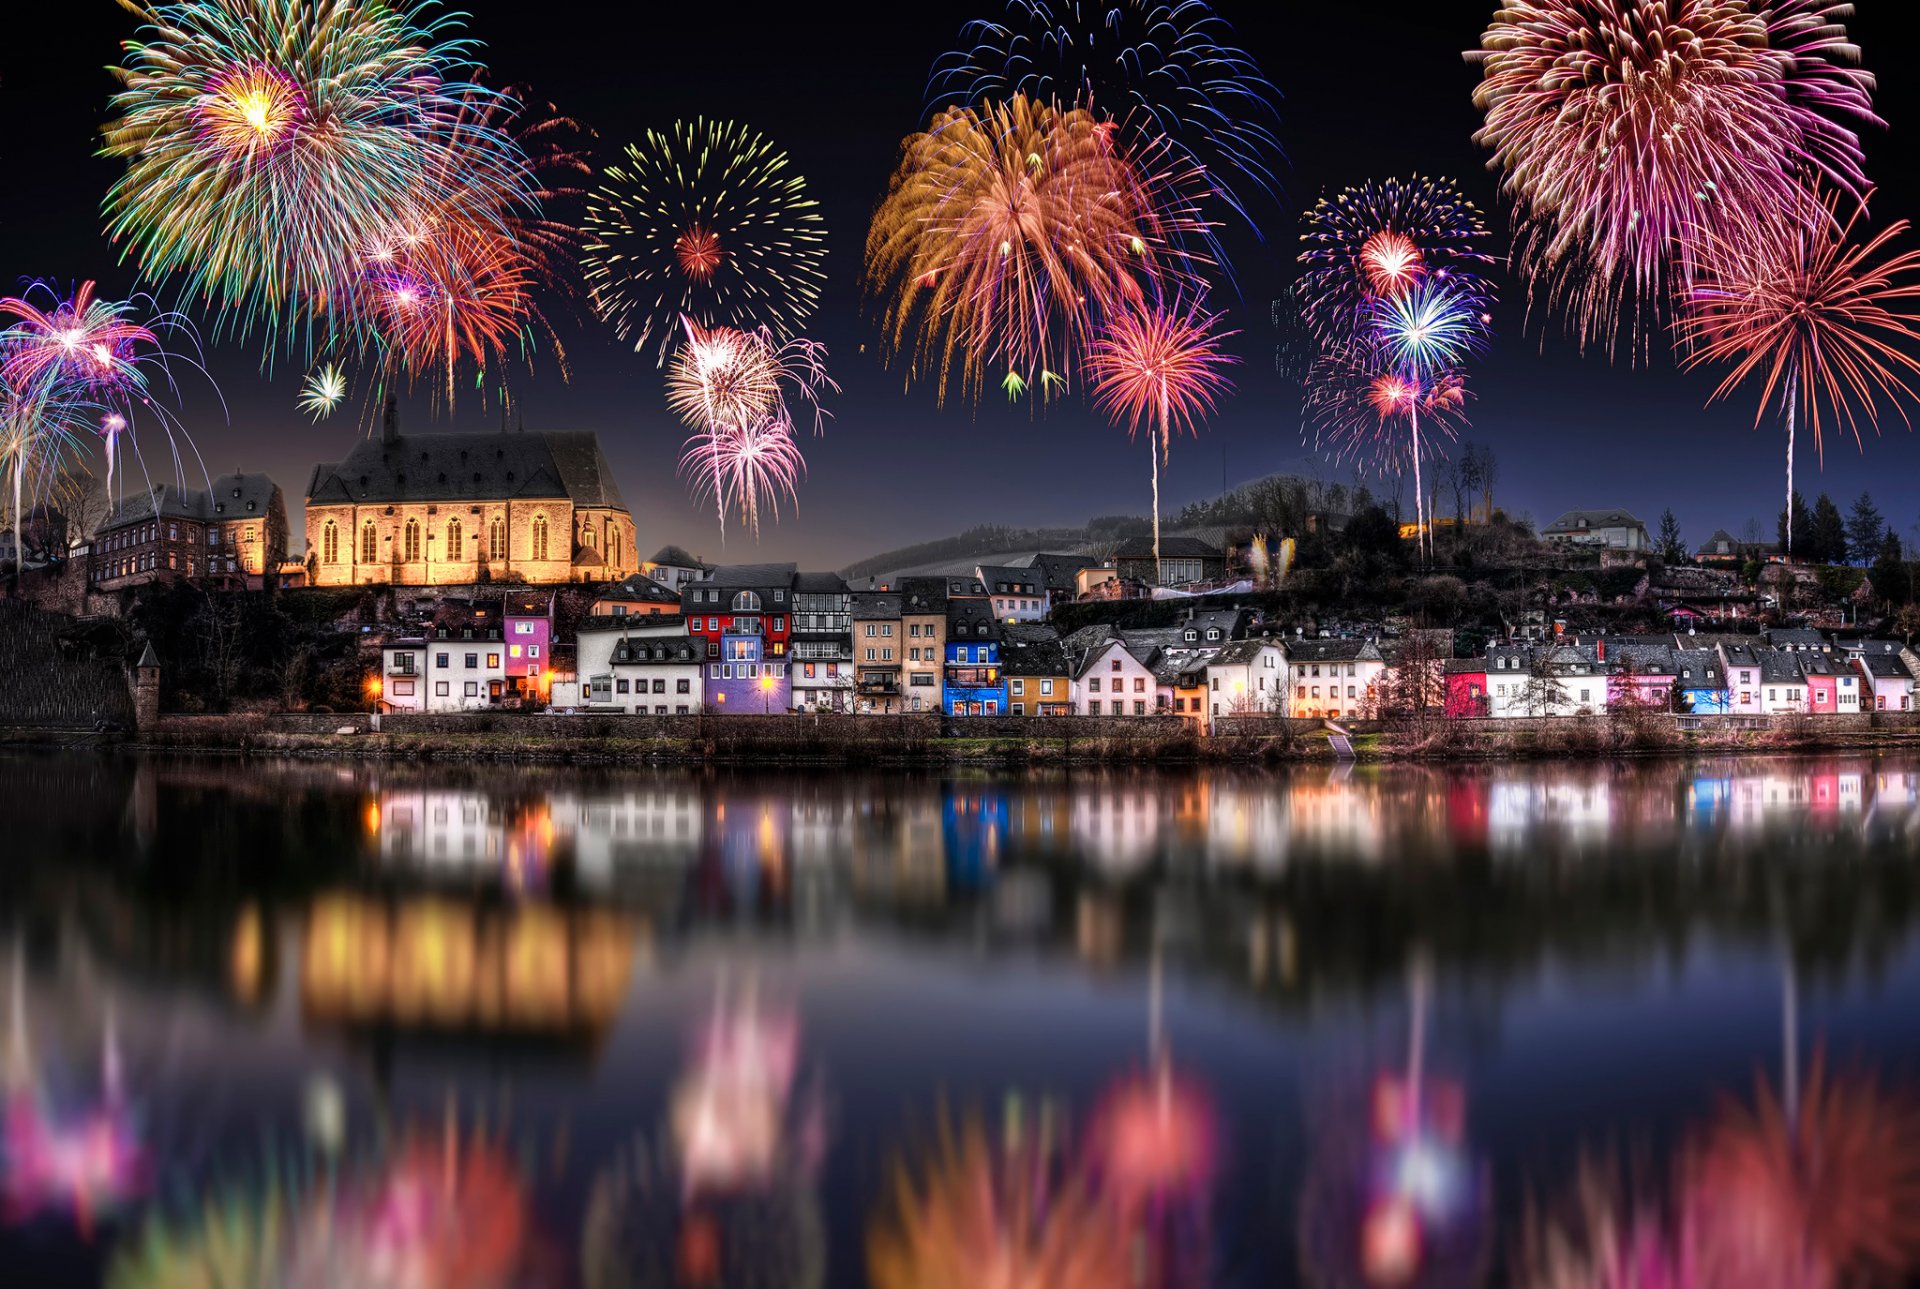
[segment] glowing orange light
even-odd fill
[[[696,225],[682,232],[675,242],[676,257],[683,271],[691,278],[700,282],[709,281],[719,266],[723,256],[718,237],[712,231]]]

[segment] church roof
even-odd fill
[[[515,433],[498,432],[411,434],[358,440],[342,461],[316,465],[307,490],[308,504],[348,503],[377,504],[568,498],[575,506],[627,509],[594,434],[581,432]]]

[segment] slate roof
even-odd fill
[[[851,617],[855,620],[868,620],[899,619],[902,615],[902,597],[898,592],[856,591],[851,595]]]
[[[667,544],[660,548],[650,560],[652,564],[706,570],[712,567],[675,544]]]
[[[1723,688],[1725,679],[1718,656],[1714,651],[1706,649],[1675,649],[1674,654],[1675,662],[1680,670],[1678,677],[1684,688]]]
[[[1804,679],[1801,664],[1801,656],[1793,651],[1774,648],[1755,650],[1758,663],[1761,669],[1763,681],[1796,682]]]
[[[979,577],[988,594],[1006,596],[1040,596],[1046,590],[1040,572],[1031,568],[983,565],[978,568]]]
[[[1820,631],[1810,628],[1773,628],[1766,632],[1767,643],[1777,648],[1822,649],[1828,647],[1828,641]]]
[[[948,602],[947,613],[949,639],[999,639],[1001,634],[990,604],[984,600],[956,599]]]
[[[1274,643],[1263,639],[1236,641],[1225,646],[1209,660],[1213,665],[1246,665],[1258,659],[1263,649]]]
[[[686,621],[685,614],[626,615],[591,615],[580,619],[575,628],[575,637],[592,634],[617,634],[643,633],[649,636],[658,636],[669,629],[681,627]]]
[[[688,636],[625,639],[615,645],[609,660],[611,665],[681,664],[695,663],[704,657],[703,649],[699,651]]]
[[[1898,654],[1868,653],[1860,656],[1860,661],[1871,676],[1894,679],[1913,677]]]
[[[622,580],[605,588],[598,598],[605,600],[628,600],[647,603],[680,604],[681,598],[678,593],[642,574],[635,573]]]
[[[1678,665],[1674,657],[1674,648],[1663,638],[1608,638],[1595,644],[1604,643],[1606,664],[1616,674],[1630,667],[1640,674],[1677,675]]]
[[[416,434],[360,439],[341,462],[316,464],[307,489],[308,504],[384,504],[566,498],[579,506],[627,509],[594,434],[582,432],[516,433],[488,432]]]
[[[1046,589],[1055,594],[1073,594],[1077,591],[1076,576],[1081,569],[1100,566],[1100,561],[1090,556],[1069,554],[1037,553],[1030,558],[1029,567],[1039,572]]]
[[[150,490],[142,489],[123,498],[100,524],[102,533],[133,523],[170,518],[207,522],[268,515],[275,486],[271,477],[263,473],[234,473],[214,478],[208,491],[186,489],[163,483]]]
[[[1160,558],[1195,558],[1221,560],[1225,559],[1225,550],[1196,536],[1162,536],[1160,547]],[[1130,542],[1120,548],[1116,554],[1116,559],[1149,560],[1155,558],[1151,540]]]
[[[1719,647],[1728,668],[1754,668],[1763,667],[1762,654],[1768,652],[1766,647],[1752,643],[1730,644],[1724,643]]]
[[[1543,531],[1542,535],[1570,535],[1611,527],[1644,527],[1641,521],[1624,509],[1582,509],[1566,511]]]
[[[843,577],[834,572],[799,572],[794,576],[792,588],[796,593],[823,594],[847,594],[850,586]]]
[[[699,582],[687,583],[688,587],[700,586],[727,589],[787,588],[792,586],[797,572],[797,563],[769,563],[725,566],[717,566],[709,569],[707,578]]]
[[[1384,661],[1379,649],[1373,640],[1341,639],[1297,639],[1286,643],[1286,652],[1290,663],[1340,661]]]
[[[1082,649],[1073,643],[1082,633],[1077,632],[1069,638],[1068,654],[1073,676],[1077,679],[1087,674],[1099,660],[1106,656],[1111,647],[1117,646],[1138,659],[1137,655],[1127,649],[1124,641],[1117,637],[1110,637],[1089,643]],[[1153,650],[1147,650],[1150,657]]]
[[[1484,675],[1488,670],[1486,658],[1467,658],[1465,659],[1447,659],[1442,662],[1443,674],[1459,674]]]
[[[903,615],[925,614],[944,615],[946,611],[946,579],[938,577],[910,577],[899,580],[898,589],[901,596]]]
[[[1009,676],[1032,677],[1064,677],[1071,674],[1067,651],[1057,632],[1039,624],[1009,624],[1002,627],[1003,636],[1001,656],[1004,671]]]

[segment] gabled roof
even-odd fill
[[[1076,577],[1081,569],[1100,566],[1100,561],[1090,556],[1069,554],[1037,553],[1030,558],[1029,567],[1040,573],[1043,583],[1050,592],[1071,594],[1077,590]]]
[[[1284,657],[1285,651],[1278,642],[1262,639],[1234,641],[1224,647],[1209,660],[1211,665],[1245,665],[1258,659],[1267,647],[1280,649]]]
[[[1138,656],[1128,649],[1124,641],[1117,637],[1110,637],[1082,649],[1069,648],[1069,660],[1073,667],[1073,676],[1077,679],[1083,677],[1116,649],[1139,661]],[[1146,650],[1150,658],[1155,650]]]
[[[950,639],[1000,639],[999,626],[989,603],[985,600],[965,599],[949,600],[947,607],[948,634]]]
[[[824,594],[846,594],[850,590],[847,581],[837,573],[829,572],[797,572],[794,578],[792,589],[797,593]]]
[[[1801,665],[1802,655],[1788,649],[1766,648],[1754,651],[1762,673],[1762,679],[1766,681],[1798,681],[1804,678]]]
[[[616,644],[610,656],[611,665],[682,664],[695,664],[704,657],[704,652],[693,644],[689,637],[683,635],[668,637],[647,637],[623,640]]]
[[[487,432],[400,435],[359,439],[341,462],[317,464],[308,486],[308,504],[347,501],[365,504],[568,498],[579,506],[627,509],[593,433],[519,433]]]
[[[790,588],[798,571],[796,563],[770,563],[712,567],[704,580],[687,583],[687,587],[706,587],[726,589]]]
[[[1003,668],[1007,675],[1025,677],[1064,677],[1070,674],[1067,650],[1056,631],[1041,624],[1007,624],[1002,627],[1003,638],[1001,655]]]
[[[1224,559],[1226,554],[1221,547],[1198,537],[1173,535],[1161,538],[1159,555],[1161,559],[1179,558]],[[1136,541],[1126,542],[1116,553],[1116,559],[1149,560],[1155,558],[1151,541]]]
[[[1286,652],[1290,663],[1340,661],[1385,661],[1378,647],[1371,639],[1297,639],[1286,643]]]
[[[1858,660],[1870,675],[1876,678],[1899,679],[1912,679],[1912,676],[1899,654],[1869,653],[1860,656]]]
[[[1810,628],[1773,628],[1766,632],[1767,642],[1776,647],[1815,648],[1825,647],[1829,642],[1821,631]]]
[[[1675,661],[1680,670],[1678,678],[1685,688],[1723,688],[1725,679],[1718,654],[1710,649],[1675,649],[1674,654]]]
[[[1040,572],[1031,568],[983,565],[977,569],[980,581],[989,595],[1016,596],[1039,596],[1045,593],[1046,588]]]
[[[1565,512],[1543,531],[1543,535],[1572,534],[1613,527],[1644,527],[1641,521],[1624,509],[1593,509],[1589,510],[1572,510]]]
[[[607,587],[601,592],[598,598],[604,600],[626,600],[647,603],[680,604],[681,599],[678,593],[642,574],[636,573]]]
[[[239,472],[216,477],[205,492],[164,483],[125,495],[99,524],[102,533],[130,524],[157,519],[186,519],[201,522],[221,522],[251,517],[264,518],[270,513],[277,486],[267,474]]]
[[[662,545],[649,562],[658,565],[706,570],[712,567],[675,544]]]
[[[856,591],[851,595],[851,618],[855,620],[868,620],[899,619],[902,615],[902,597],[898,592]]]

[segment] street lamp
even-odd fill
[[[770,696],[775,684],[774,679],[770,674],[763,674],[759,682],[763,695],[763,715],[770,714]]]

